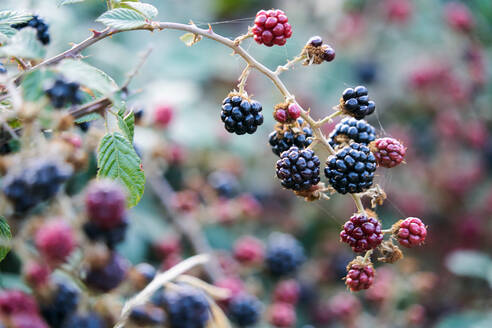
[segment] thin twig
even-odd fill
[[[153,50],[153,48],[149,48],[142,54],[139,61],[133,70],[128,74],[127,79],[120,89],[122,90],[128,87],[132,80],[138,73],[146,61]]]
[[[241,96],[244,92],[244,91],[247,81],[250,71],[250,66],[248,63],[247,65],[243,71],[242,72],[239,78],[238,91]]]

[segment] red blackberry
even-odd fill
[[[337,145],[346,143],[348,144],[349,140],[353,140],[354,142],[363,144],[367,145],[376,139],[375,128],[363,120],[358,120],[354,118],[350,117],[351,118],[344,118],[341,122],[336,125],[334,130],[329,136],[329,142],[332,147],[334,147]]]
[[[224,99],[221,112],[221,120],[225,123],[225,128],[228,132],[242,135],[246,133],[253,134],[261,124],[263,124],[264,119],[262,113],[262,105],[258,102],[239,95],[231,93],[228,97]]]
[[[126,195],[124,190],[120,184],[112,180],[107,179],[93,181],[89,186],[85,198],[86,209],[89,220],[101,228],[108,229],[116,227],[122,224],[124,218],[126,206]]]
[[[376,159],[378,165],[383,167],[390,168],[394,167],[403,162],[406,151],[406,147],[395,139],[386,137],[387,138],[383,138],[377,139],[370,144],[370,148]]]
[[[459,2],[453,1],[448,3],[445,7],[445,17],[449,25],[453,28],[458,31],[464,32],[468,32],[473,29],[475,23],[474,18],[470,10],[467,6]]]
[[[300,296],[301,290],[301,286],[297,281],[293,279],[288,279],[290,280],[285,280],[278,283],[274,290],[274,300],[277,302],[281,302],[291,304],[296,304]]]
[[[275,45],[283,46],[292,35],[292,27],[288,22],[288,18],[282,10],[261,10],[256,14],[255,25],[252,29],[254,36],[254,40],[259,44],[263,44],[269,47]]]
[[[265,258],[268,269],[271,273],[277,276],[287,275],[296,271],[299,266],[303,263],[305,259],[304,250],[302,246],[295,238],[290,235],[282,233],[273,233],[268,239]]]
[[[41,226],[36,233],[35,238],[35,243],[36,247],[46,260],[53,264],[58,264],[65,261],[72,252],[76,245],[75,237],[74,233],[69,225],[63,221],[59,220],[54,220]]]
[[[5,289],[0,291],[0,315],[8,316],[20,313],[33,314],[38,314],[38,308],[35,300],[32,296],[25,293],[19,290],[9,290]]]
[[[120,255],[114,252],[113,252],[110,257],[107,263],[102,267],[92,267],[88,268],[85,278],[85,282],[87,286],[93,289],[103,292],[108,292],[113,289],[117,287],[125,278],[129,267],[128,261]]]
[[[286,328],[294,326],[296,322],[296,312],[294,306],[291,304],[279,302],[274,304],[270,307],[269,314],[270,312],[269,322],[275,327]]]
[[[402,221],[397,222],[392,228],[393,232],[399,243],[403,246],[410,248],[415,246],[419,246],[425,242],[426,237],[427,233],[427,229],[423,222],[419,219],[414,217],[409,217]]]
[[[310,127],[301,118],[296,121],[296,126],[277,124],[274,131],[269,135],[269,142],[272,148],[273,153],[275,153],[278,157],[283,152],[294,146],[298,147],[299,149],[303,149],[308,147],[312,142],[312,131]]]
[[[354,214],[344,225],[340,235],[342,241],[350,245],[353,251],[358,253],[370,250],[378,246],[383,241],[383,235],[381,231],[381,223],[375,218],[360,214]]]
[[[281,183],[285,188],[295,190],[295,191],[306,190],[319,183],[320,179],[319,174],[319,166],[320,162],[319,159],[312,150],[308,149],[301,150],[293,145],[289,150],[282,153],[280,160],[277,161],[276,166],[276,175],[281,181]]]
[[[163,128],[167,127],[171,122],[173,118],[174,114],[174,111],[172,107],[168,105],[160,105],[155,109],[154,118],[155,124],[162,128]]]
[[[48,283],[51,272],[50,268],[47,265],[36,262],[31,262],[26,265],[23,272],[24,278],[31,287],[36,288],[46,285]]]
[[[345,283],[350,290],[354,292],[370,288],[373,282],[375,274],[375,271],[372,265],[368,260],[367,262],[360,256],[359,256],[347,265],[347,274],[345,278]]]
[[[246,236],[237,240],[234,246],[233,252],[236,259],[240,262],[246,264],[250,264],[259,263],[263,260],[264,254],[264,247],[262,242],[258,239],[252,236]]]
[[[284,102],[286,103],[280,103],[276,105],[275,106],[273,114],[274,119],[280,123],[291,123],[296,122],[296,120],[300,118],[301,114],[301,108],[295,103],[290,103]]]
[[[324,168],[325,175],[329,180],[330,185],[338,192],[342,194],[351,193],[360,193],[371,187],[373,183],[374,173],[376,169],[376,160],[374,155],[370,152],[368,147],[362,144],[354,143],[339,151],[334,155],[330,156],[327,160],[325,170]]]
[[[228,315],[234,323],[241,327],[251,326],[256,324],[260,318],[262,307],[261,302],[254,296],[245,293],[241,293],[231,299],[228,308]]]
[[[344,113],[353,117],[359,120],[364,118],[366,116],[372,114],[375,110],[375,105],[374,101],[369,100],[367,88],[363,86],[358,86],[354,88],[349,88],[345,89],[343,93],[340,101],[340,105]]]

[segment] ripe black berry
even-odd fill
[[[246,133],[253,134],[261,124],[263,124],[262,106],[259,102],[250,100],[248,98],[235,94],[230,94],[223,102],[221,114],[221,120],[225,123],[225,128],[228,132],[242,135]]]
[[[278,157],[283,152],[294,146],[298,147],[299,149],[303,149],[308,147],[312,142],[312,131],[310,127],[306,124],[302,118],[297,119],[297,125],[295,126],[281,124],[277,124],[274,131],[269,135],[269,142],[272,148],[273,153],[275,153]]]
[[[308,44],[309,44],[315,47],[320,47],[323,43],[323,41],[321,37],[319,36],[314,36],[309,39]]]
[[[106,325],[103,319],[95,312],[88,313],[84,313],[82,314],[76,313],[70,316],[64,323],[63,327],[78,328],[105,328]]]
[[[53,328],[64,327],[63,322],[76,310],[79,298],[79,291],[74,287],[66,283],[58,282],[56,288],[50,302],[43,303],[41,310],[42,315],[48,324]]]
[[[125,259],[120,255],[113,252],[108,262],[105,266],[99,267],[89,268],[86,274],[85,280],[84,280],[87,286],[96,290],[103,292],[108,292],[113,289],[117,287],[125,278],[128,270],[129,265],[126,259]]]
[[[210,316],[209,313],[209,305],[207,299],[201,291],[191,287],[181,287],[177,290],[166,292],[165,297],[165,307],[167,311],[171,328],[202,328],[206,326]]]
[[[367,145],[371,142],[375,140],[376,137],[375,132],[375,128],[363,120],[358,120],[354,118],[350,117],[351,118],[345,118],[339,123],[338,123],[333,131],[329,136],[329,142],[332,147],[334,147],[339,144],[349,143],[349,140],[353,140],[354,142]]]
[[[295,238],[290,235],[281,233],[274,233],[268,237],[265,261],[269,271],[273,274],[277,276],[287,275],[296,271],[299,266],[303,263],[305,259],[304,250],[302,246]]]
[[[34,15],[32,19],[27,22],[16,24],[11,25],[11,27],[16,29],[18,30],[22,29],[26,27],[31,27],[37,30],[37,37],[40,42],[45,45],[49,44],[50,40],[50,36],[48,30],[48,26],[44,20],[40,18],[36,15]]]
[[[358,119],[362,119],[366,116],[372,114],[375,110],[375,104],[373,101],[369,100],[367,87],[362,86],[358,86],[354,88],[348,88],[344,90],[340,103],[342,109],[345,113]]]
[[[339,151],[334,155],[330,156],[326,162],[325,175],[329,180],[330,185],[338,192],[342,194],[362,192],[373,185],[374,172],[376,169],[376,160],[374,156],[370,151],[368,147],[362,144],[354,143]]]
[[[319,175],[320,171],[319,166],[320,162],[319,159],[312,150],[308,149],[301,150],[294,146],[281,154],[281,158],[277,161],[276,168],[276,175],[281,181],[281,183],[285,188],[295,190],[295,191],[306,190],[317,184],[320,180]]]
[[[151,305],[144,305],[133,308],[130,314],[130,320],[139,326],[160,326],[164,325],[166,319],[165,312],[161,308]]]
[[[238,326],[243,327],[254,325],[258,322],[261,312],[261,302],[255,297],[251,295],[242,293],[232,298],[229,303],[228,308],[228,314],[233,322],[237,324]]]
[[[79,91],[80,85],[75,82],[67,82],[61,79],[57,79],[54,84],[50,88],[45,91],[47,96],[50,98],[53,107],[58,108],[63,108],[67,103],[76,104],[80,104],[82,101],[82,94],[80,90]]]
[[[125,239],[126,232],[128,225],[128,221],[125,217],[122,222],[118,225],[111,228],[107,228],[101,227],[91,221],[87,222],[83,225],[83,230],[87,237],[92,241],[99,241],[103,242],[107,245],[109,249],[114,249],[114,247]]]

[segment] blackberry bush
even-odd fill
[[[222,122],[225,124],[225,128],[228,132],[242,135],[246,133],[251,134],[255,133],[258,127],[263,124],[263,120],[262,107],[260,103],[237,94],[231,93],[224,100],[222,105],[221,118]]]
[[[281,183],[285,188],[297,191],[303,190],[307,190],[316,185],[320,181],[319,174],[319,166],[320,162],[319,159],[312,150],[308,149],[300,150],[296,147],[291,147],[289,150],[282,153],[276,165],[276,175],[281,181]]]

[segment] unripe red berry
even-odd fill
[[[474,25],[474,20],[472,14],[466,5],[459,2],[451,2],[446,5],[445,10],[445,17],[448,24],[453,28],[459,31],[466,32],[470,31]]]
[[[425,242],[426,237],[427,233],[427,229],[423,222],[419,218],[410,217],[406,219],[395,224],[392,229],[399,243],[403,246],[410,248],[410,247],[419,246]]]
[[[288,107],[288,113],[290,120],[296,120],[300,117],[301,113],[300,107],[296,104],[295,103],[291,103]]]
[[[377,247],[383,241],[383,235],[381,231],[381,223],[375,218],[360,214],[354,214],[344,225],[341,233],[340,234],[341,240],[351,246],[354,252],[363,252]]]
[[[113,228],[121,224],[124,218],[126,206],[126,195],[122,186],[113,180],[106,179],[104,180],[97,180],[91,183],[88,188],[85,199],[86,210],[89,220],[96,224],[99,227],[107,229]]]
[[[169,236],[167,237],[162,239],[158,241],[154,244],[154,248],[157,256],[160,259],[164,259],[174,254],[178,254],[178,256],[181,252],[180,238],[173,236]]]
[[[296,315],[295,308],[291,304],[279,302],[275,303],[271,306],[269,313],[270,313],[269,323],[276,327],[291,327],[295,325],[296,321]]]
[[[41,226],[36,233],[35,238],[35,246],[44,258],[53,264],[58,264],[65,261],[72,252],[76,245],[74,233],[72,229],[68,224],[61,220],[55,220],[48,222]]]
[[[154,118],[156,124],[160,127],[164,128],[168,126],[172,120],[174,116],[174,111],[172,107],[168,105],[160,105],[155,109]]]
[[[397,23],[405,23],[410,17],[412,13],[412,4],[410,0],[386,0],[384,3],[384,7],[388,20]]]
[[[297,303],[301,289],[299,284],[295,279],[285,280],[280,282],[275,288],[274,293],[274,300],[277,302],[281,302],[290,304],[294,305]]]
[[[292,27],[288,22],[288,18],[282,10],[275,10],[261,10],[257,13],[252,31],[254,36],[254,40],[259,44],[263,44],[269,47],[276,45],[283,46],[286,42],[286,40],[292,36]]]
[[[215,283],[216,286],[223,288],[229,291],[230,293],[229,297],[225,300],[224,300],[226,303],[232,299],[234,297],[240,294],[244,291],[244,285],[242,281],[238,278],[232,276],[228,277],[222,278]]]
[[[24,270],[24,278],[29,285],[35,288],[45,285],[48,283],[51,272],[49,267],[38,262],[29,262],[26,266]]]
[[[362,257],[358,257],[347,265],[347,274],[345,278],[345,282],[348,288],[353,292],[362,290],[367,289],[371,287],[373,283],[375,274],[375,270],[370,262],[365,262]]]
[[[287,120],[287,113],[286,111],[282,109],[279,109],[274,112],[274,116],[275,120],[281,123],[285,123]]]
[[[2,290],[0,293],[0,314],[3,315],[8,316],[20,313],[29,314],[38,314],[38,308],[36,303],[33,297],[21,291],[17,290]]]
[[[378,165],[383,167],[390,168],[394,167],[402,163],[406,154],[406,147],[397,140],[393,138],[386,137],[378,139],[371,143],[370,147],[376,159]]]
[[[334,317],[340,320],[353,320],[355,316],[357,316],[361,310],[361,306],[360,301],[356,297],[351,294],[347,292],[341,292],[337,294],[330,300],[329,305],[330,311]]]
[[[262,242],[258,239],[254,237],[250,236],[246,236],[237,240],[234,246],[233,254],[236,260],[244,264],[253,264],[262,262],[264,257],[264,246]]]

